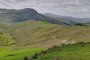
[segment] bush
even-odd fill
[[[28,60],[28,59],[27,55],[25,58],[24,56],[24,60]]]
[[[84,47],[84,45],[81,45],[81,47]]]
[[[31,57],[33,58],[31,59],[34,59],[39,58],[35,55]]]
[[[61,45],[64,46],[64,44]]]
[[[38,56],[37,52],[33,57],[32,55],[32,59],[35,59],[39,57],[36,56]]]
[[[78,42],[78,44],[84,44],[86,42]]]

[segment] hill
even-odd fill
[[[57,19],[45,16],[45,15],[39,13],[35,10],[30,8],[24,8],[26,9],[21,9],[17,10],[13,9],[0,9],[0,22],[1,22],[8,25],[18,22],[21,22],[30,20],[39,21],[37,20],[42,21],[46,21],[50,23],[56,24],[67,25],[72,25],[71,23],[66,23],[68,22],[64,21],[68,19],[65,19],[63,22],[62,19],[57,20]],[[76,23],[72,24],[75,25],[73,24],[78,24]],[[69,22],[70,22],[70,21],[69,20]]]
[[[31,56],[35,54],[35,53],[39,53],[42,50],[46,50],[46,49],[51,47],[55,45],[56,46],[61,46],[63,44],[73,44],[79,42],[90,42],[90,28],[89,24],[88,26],[69,26],[65,25],[53,24],[46,21],[39,21],[29,20],[31,21],[18,22],[10,26],[7,26],[3,24],[0,24],[1,33],[0,36],[0,41],[1,39],[0,44],[1,42],[0,47],[0,59],[3,60],[23,60],[25,56]],[[8,40],[8,44],[7,42]]]
[[[16,47],[15,45],[14,48],[19,48],[27,46],[32,47],[41,47],[45,48],[52,47],[54,45],[59,45],[64,43],[65,44],[71,43],[72,45],[72,43],[81,42],[89,42],[90,40],[90,32],[89,34],[90,27],[88,26],[65,26],[56,24],[52,24],[44,21],[28,21],[24,22],[17,23],[14,25],[7,28],[9,29],[5,29],[9,32],[7,33],[10,33],[13,39],[15,39],[15,41],[17,41]]]
[[[87,18],[83,17],[85,18],[76,17],[66,16],[62,16],[54,14],[48,13],[46,13],[43,15],[53,17],[58,19],[67,20],[67,21],[75,23],[75,22],[78,23],[86,23],[90,22],[90,18],[86,17]]]

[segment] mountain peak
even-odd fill
[[[4,21],[5,20],[5,24],[7,22],[11,22],[9,23],[14,22],[21,22],[29,20],[36,20],[34,21],[40,20],[49,22],[55,24],[68,25],[72,24],[70,23],[68,23],[64,21],[56,20],[56,18],[52,18],[41,14],[36,11],[35,9],[30,8],[27,8],[23,9],[18,9],[20,10],[12,9],[4,9],[4,11],[1,11],[0,15],[1,19],[2,17]],[[4,18],[5,18],[6,19],[4,19]]]
[[[38,13],[35,9],[29,8],[24,8],[26,9],[21,9],[17,12],[24,13],[33,14]]]
[[[31,8],[25,8],[20,10],[34,10],[37,11],[35,9]]]

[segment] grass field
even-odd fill
[[[31,56],[35,54],[35,53],[39,53],[41,50],[45,50],[41,48],[26,48],[18,50],[12,50],[8,47],[0,47],[0,51],[3,51],[1,52],[0,53],[0,60],[23,60],[25,56]]]
[[[83,47],[82,44],[78,44],[68,45],[61,47],[57,47],[50,50],[47,50],[49,51],[45,54],[41,54],[37,55],[37,58],[32,60],[90,60],[90,43],[86,44],[88,43],[84,44],[83,43]]]

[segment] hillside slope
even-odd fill
[[[84,44],[79,44],[67,45],[60,47],[54,47],[40,53],[41,54],[36,54],[35,57],[34,55],[32,60],[90,60],[90,43],[86,43]]]
[[[74,23],[76,22],[79,23],[86,23],[90,22],[90,18],[88,17],[81,17],[83,18],[77,17],[66,16],[62,16],[54,14],[48,13],[43,14],[46,16],[54,17],[54,18],[66,20]]]
[[[5,46],[12,45],[14,42],[15,44],[15,42],[10,35],[10,34],[2,32],[0,32],[0,46]]]
[[[69,26],[65,25],[53,24],[46,21],[37,21],[29,20],[31,21],[20,22],[13,24],[15,25],[7,26],[3,24],[0,24],[0,50],[1,51],[0,54],[0,59],[3,60],[23,60],[25,56],[31,56],[35,54],[35,53],[39,53],[42,50],[46,50],[46,49],[51,47],[54,46],[58,46],[56,45],[61,46],[63,44],[73,44],[79,42],[90,42],[90,25],[84,26]],[[69,56],[71,55],[67,54],[66,55],[61,57],[62,56],[58,54],[60,57],[60,58],[66,57],[65,58],[69,59],[71,58],[67,58],[67,56],[71,57]],[[79,58],[78,56],[78,58],[81,59],[86,60],[86,57],[88,60],[89,56],[84,55],[86,56],[85,59],[80,57],[83,56],[81,54]],[[72,59],[74,58],[75,60],[76,58],[74,57],[73,56],[77,56],[75,55],[72,56],[71,60]],[[38,60],[42,59],[40,60],[43,60],[43,56],[42,58],[38,59]],[[51,59],[52,57],[53,56],[48,57]],[[73,53],[73,49],[72,52],[70,53]],[[53,57],[55,55],[54,53]],[[57,57],[53,58],[56,59],[56,58]],[[75,46],[71,47],[72,48]],[[65,49],[66,51],[66,46]],[[84,50],[87,51],[89,50]],[[47,56],[46,58],[48,59]],[[88,53],[87,55],[89,55]]]
[[[72,43],[70,44],[82,41],[85,42],[89,42],[90,40],[90,27],[88,26],[65,26],[56,24],[52,24],[44,21],[36,21],[38,22],[34,21],[25,21],[27,22],[18,23],[8,28],[7,31],[11,34],[12,38],[16,40],[17,42],[16,48],[17,47],[21,48],[20,47],[28,46],[32,46],[32,47],[34,46],[47,48],[52,46],[55,45],[59,45],[63,43],[65,44]]]

